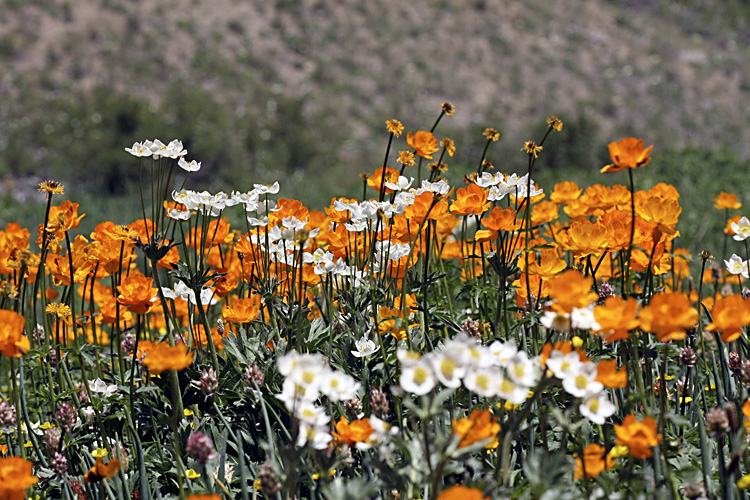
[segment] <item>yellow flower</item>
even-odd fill
[[[620,458],[624,457],[628,455],[629,451],[628,447],[624,445],[616,445],[610,450],[609,455],[613,458]]]
[[[744,490],[750,488],[750,474],[748,474],[739,479],[736,483],[737,487]]]
[[[410,151],[400,151],[397,160],[397,162],[405,166],[411,166],[415,165],[414,153]]]
[[[25,443],[24,444],[24,448],[30,448],[34,446],[30,440]]]
[[[579,349],[583,344],[583,340],[582,338],[578,336],[574,336],[571,340],[572,345],[575,349]]]
[[[493,128],[486,128],[483,134],[489,140],[494,141],[498,141],[500,137],[500,132]]]
[[[46,192],[51,195],[60,195],[64,194],[64,186],[60,182],[52,180],[48,180],[40,183],[38,190],[40,192]]]
[[[534,158],[538,158],[539,153],[543,150],[543,146],[539,146],[533,141],[525,141],[524,145],[521,151],[525,152],[531,156],[533,153]]]
[[[185,417],[190,417],[194,415],[194,411],[190,409],[186,408],[183,411]]]
[[[201,475],[193,469],[189,469],[187,470],[186,471],[186,476],[187,478],[192,480],[193,479],[199,478]]]
[[[49,422],[45,422],[39,426],[39,429],[43,430],[47,430],[53,428],[54,428],[57,426],[53,423]]]
[[[92,451],[91,454],[94,458],[104,457],[108,455],[108,451],[105,449],[100,447]]]
[[[404,127],[402,123],[399,120],[394,119],[386,121],[387,129],[394,137],[398,138],[402,134]]]
[[[549,127],[559,132],[563,129],[563,122],[557,117],[553,115],[547,118],[546,121]]]
[[[453,104],[447,101],[442,103],[441,108],[444,113],[448,116],[450,117],[454,114],[455,108]]]
[[[260,491],[262,486],[261,479],[259,478],[255,480],[254,479],[253,486],[257,491]]]

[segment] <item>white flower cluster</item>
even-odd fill
[[[573,308],[572,313],[563,313],[551,310],[546,310],[544,314],[539,319],[540,323],[547,328],[563,331],[569,331],[572,329],[580,329],[597,331],[601,329],[594,315],[594,310],[595,304],[583,308]]]
[[[330,368],[323,356],[319,354],[299,354],[295,350],[278,359],[278,370],[285,378],[282,387],[282,392],[276,396],[298,420],[300,424],[297,445],[302,446],[309,442],[314,449],[326,449],[332,438],[327,426],[330,420],[323,407],[317,405],[316,402],[321,394],[325,395],[329,400],[334,402],[352,399],[357,394],[360,384],[347,374]]]
[[[189,301],[192,305],[197,305],[197,300],[195,292],[191,289],[182,281],[177,281],[172,289],[163,286],[161,289],[165,298],[171,299],[175,299],[179,298],[185,301]],[[213,305],[217,303],[219,299],[215,295],[215,291],[209,287],[202,287],[200,295],[202,305]],[[154,302],[159,299],[157,295],[151,300]]]
[[[527,197],[528,179],[528,174],[521,177],[514,173],[507,176],[499,172],[494,174],[485,172],[475,180],[476,184],[485,189],[489,188],[489,192],[488,201],[497,201],[502,199],[508,194],[512,194],[518,199]],[[543,193],[543,189],[537,189],[533,180],[531,180],[531,196],[536,196]]]
[[[153,140],[155,141],[146,140],[142,142],[135,142],[131,148],[125,148],[125,151],[137,157],[152,157],[155,159],[162,157],[174,159],[181,158],[187,154],[187,150],[184,149],[181,141],[175,139],[166,145],[158,139]],[[191,162],[189,164],[183,160],[179,166],[188,170],[186,166],[195,170],[200,169],[200,163]],[[184,161],[185,166],[181,165]]]
[[[555,377],[561,380],[563,388],[570,394],[575,397],[583,400],[579,407],[580,413],[593,422],[599,424],[604,424],[606,418],[612,415],[615,411],[615,406],[611,403],[602,383],[597,381],[597,365],[590,361],[581,361],[579,353],[575,351],[566,354],[558,350],[552,350],[546,364],[547,368],[553,373]]]
[[[525,401],[531,388],[537,385],[541,377],[540,363],[535,359],[530,359],[524,351],[519,351],[513,341],[504,342],[496,341],[489,346],[480,345],[468,335],[462,334],[447,342],[441,351],[434,351],[424,356],[408,351],[398,351],[397,355],[401,363],[400,387],[406,391],[419,395],[427,394],[439,383],[449,388],[456,388],[463,384],[469,390],[481,396],[490,398],[497,397],[515,404],[520,404]]]

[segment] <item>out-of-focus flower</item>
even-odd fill
[[[729,260],[725,260],[726,270],[731,274],[736,275],[740,275],[746,279],[748,279],[749,275],[748,268],[748,261],[743,261],[741,257],[737,254],[733,254]]]
[[[742,332],[741,328],[750,324],[750,301],[743,298],[741,294],[736,294],[718,299],[711,310],[712,322],[703,329],[714,332],[721,332],[721,337],[724,342],[730,342],[736,340],[740,337]]]
[[[437,500],[488,500],[488,496],[486,498],[481,490],[460,485],[455,485],[443,491],[437,498]]]
[[[111,479],[120,470],[122,465],[119,459],[115,458],[111,458],[107,464],[104,464],[102,457],[98,457],[94,466],[90,468],[88,472],[84,476],[84,483],[93,483],[101,481],[103,479]]]
[[[468,418],[462,418],[452,421],[453,427],[453,434],[460,439],[458,446],[460,448],[473,444],[480,441],[489,440],[484,448],[495,448],[498,444],[497,435],[500,430],[500,425],[490,411],[485,409],[471,411],[472,412]]]
[[[585,447],[583,451],[583,461],[577,453],[576,456],[576,467],[574,477],[580,479],[584,477],[584,467],[586,477],[591,478],[597,477],[602,471],[611,469],[615,464],[615,461],[611,454],[606,454],[606,449],[596,443],[592,443]]]
[[[335,423],[336,431],[332,433],[336,442],[349,445],[351,447],[356,443],[366,441],[374,431],[374,430],[370,423],[369,419],[359,419],[349,422],[342,416],[339,421]]]
[[[0,309],[0,354],[9,357],[20,357],[30,349],[30,343],[28,338],[23,335],[25,324],[25,320],[23,316],[14,311]]]
[[[202,464],[204,464],[209,460],[219,455],[214,453],[212,439],[205,434],[199,431],[196,431],[191,434],[188,439],[185,447],[185,451],[188,455]]]
[[[738,201],[738,195],[736,194],[721,192],[714,199],[714,207],[718,209],[738,209],[742,207],[742,203]]]
[[[12,500],[21,499],[25,499],[25,490],[38,482],[38,478],[33,475],[32,470],[32,463],[27,461],[21,457],[13,456],[4,458],[0,456],[0,498]]]
[[[656,334],[660,341],[665,342],[672,340],[682,340],[686,335],[686,330],[692,328],[700,318],[698,312],[692,307],[691,302],[687,295],[675,292],[657,294],[653,296],[649,305],[643,308],[640,313],[639,320],[641,329]]]
[[[645,147],[644,141],[632,138],[625,138],[618,142],[613,142],[608,145],[610,156],[613,163],[605,166],[599,171],[602,173],[609,173],[618,172],[624,169],[634,169],[645,165],[649,163],[651,159],[649,155],[654,146]]]
[[[631,455],[636,458],[650,458],[653,454],[652,448],[656,446],[661,442],[662,436],[657,433],[657,425],[655,419],[648,417],[644,417],[642,421],[636,420],[636,416],[632,414],[624,418],[622,425],[614,425],[617,438],[616,444],[627,446]]]
[[[152,374],[156,375],[168,370],[182,371],[193,363],[193,353],[189,352],[187,346],[181,342],[171,346],[166,342],[159,342],[154,345],[145,356],[144,363]]]

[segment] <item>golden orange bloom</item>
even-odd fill
[[[26,497],[25,490],[38,482],[38,478],[33,475],[32,470],[32,463],[27,461],[21,457],[15,456],[11,456],[6,458],[0,457],[0,499],[17,500],[22,500]]]
[[[617,438],[616,444],[627,446],[631,455],[636,458],[647,458],[651,457],[653,453],[652,448],[656,446],[660,443],[662,436],[657,433],[657,426],[656,421],[652,418],[646,417],[641,421],[637,421],[635,415],[631,414],[624,419],[621,425],[615,425],[615,430]]]
[[[477,184],[473,183],[468,186],[457,190],[456,196],[456,200],[451,204],[450,209],[454,215],[479,215],[488,210],[491,204],[488,200],[489,192]]]
[[[196,494],[192,495],[188,495],[187,500],[223,500],[221,496],[217,494]]]
[[[609,245],[609,235],[605,226],[599,222],[593,223],[587,220],[572,223],[568,231],[565,246],[569,249],[574,251],[576,257],[581,257],[589,255],[598,254],[607,249]]]
[[[673,226],[677,224],[679,216],[682,210],[677,200],[666,200],[656,197],[650,197],[644,203],[636,205],[636,214],[649,222],[654,222],[659,224],[663,224],[667,226]]]
[[[623,367],[619,370],[617,370],[617,362],[616,358],[611,360],[602,360],[597,365],[597,375],[596,380],[602,383],[606,387],[614,389],[623,388],[627,385],[628,376],[626,367]]]
[[[564,259],[560,258],[556,249],[552,248],[546,248],[541,250],[538,262],[535,253],[529,256],[535,259],[529,259],[529,267],[528,272],[531,276],[537,274],[544,278],[551,278],[555,276],[566,269],[567,265]],[[518,261],[519,267],[523,272],[526,261],[521,257]]]
[[[84,477],[84,483],[91,483],[98,482],[104,479],[110,479],[116,475],[121,468],[121,463],[119,459],[113,458],[109,460],[108,464],[104,465],[102,457],[97,457],[95,465],[91,467]]]
[[[380,320],[378,324],[378,333],[384,335],[391,333],[396,339],[401,340],[406,339],[406,330],[403,310],[399,308],[395,308],[391,309],[386,306],[380,306],[378,309],[378,315]]]
[[[546,119],[546,122],[548,126],[558,132],[562,131],[563,127],[563,123],[561,119],[560,119],[556,116],[552,115]]]
[[[631,137],[623,139],[618,142],[613,142],[608,145],[610,156],[613,163],[605,166],[599,171],[602,173],[609,173],[618,172],[627,168],[634,169],[645,165],[649,163],[651,159],[649,155],[653,147],[653,145],[646,148],[643,140],[639,140]]]
[[[542,201],[532,207],[532,225],[537,226],[551,222],[559,217],[559,208],[557,204],[551,201]]]
[[[750,324],[750,301],[746,300],[739,294],[726,296],[716,301],[711,311],[712,321],[704,330],[715,332],[721,332],[721,339],[725,342],[730,342],[738,339],[742,333],[741,328]]]
[[[401,164],[405,166],[415,166],[415,161],[414,154],[410,151],[400,151],[398,157],[396,161]]]
[[[733,228],[732,229],[732,224],[738,224],[742,217],[741,215],[737,215],[728,219],[726,225],[724,229],[724,233],[728,235],[732,236],[736,234]]]
[[[724,192],[720,192],[714,199],[714,207],[718,209],[738,209],[742,207],[742,203],[738,201],[738,195]]]
[[[261,301],[259,295],[254,294],[247,298],[234,300],[230,305],[225,306],[223,313],[225,321],[240,324],[247,323],[258,317],[260,310]]]
[[[167,370],[175,370],[180,371],[185,369],[193,363],[193,353],[189,352],[187,346],[180,342],[171,347],[168,342],[160,342],[155,344],[147,353],[144,360],[144,363],[152,374],[159,374]]]
[[[78,227],[80,221],[86,214],[78,215],[79,204],[70,202],[69,200],[65,200],[58,206],[54,206],[50,207],[48,223],[45,230],[52,233],[65,232]]]
[[[663,342],[671,340],[681,340],[685,338],[686,334],[685,330],[693,327],[699,319],[699,314],[692,306],[688,295],[676,292],[658,294],[653,296],[649,305],[642,309],[639,317],[641,329],[656,334],[659,340]]]
[[[598,299],[598,294],[592,291],[593,283],[593,278],[586,277],[577,270],[571,269],[549,280],[549,297],[555,300],[551,305],[552,309],[558,312],[570,313],[575,308],[584,308]]]
[[[335,423],[336,431],[332,433],[337,443],[346,443],[351,447],[356,443],[365,441],[373,434],[374,430],[370,424],[369,419],[359,419],[349,422],[342,416],[339,421]]]
[[[134,313],[143,314],[147,312],[153,304],[152,298],[156,296],[157,289],[152,288],[153,279],[145,277],[143,274],[137,273],[123,279],[122,284],[117,287],[119,294],[117,299],[119,303],[128,307],[128,310]]]
[[[489,141],[498,141],[500,138],[500,132],[493,128],[486,128],[483,133],[483,134],[488,140]]]
[[[530,155],[534,155],[534,158],[538,158],[539,153],[543,150],[543,146],[538,146],[534,141],[528,140],[530,141],[525,141],[523,148],[521,148],[521,151],[525,152]]]
[[[612,342],[629,338],[629,332],[638,327],[638,321],[636,317],[638,310],[638,302],[631,296],[627,300],[617,296],[606,298],[604,305],[597,305],[594,309],[594,316],[600,327],[596,332],[607,342]]]
[[[407,144],[414,150],[416,155],[427,159],[433,159],[431,154],[439,150],[437,138],[430,132],[428,131],[418,131],[414,134],[407,132]]]
[[[444,148],[445,150],[449,155],[451,158],[454,155],[456,150],[455,143],[452,139],[445,137],[447,138],[443,138],[440,142],[440,146]]]
[[[437,498],[437,500],[489,500],[489,498],[484,496],[483,492],[480,490],[475,488],[471,488],[461,485],[455,485],[443,491]]]
[[[405,219],[410,221],[411,229],[415,234],[419,224],[426,218],[430,220],[437,220],[441,218],[445,215],[448,208],[448,205],[444,198],[439,197],[436,199],[434,194],[428,190],[415,196],[414,203],[406,208],[404,213]]]
[[[396,184],[400,175],[398,170],[388,167],[385,168],[385,175],[383,167],[382,167],[374,171],[372,176],[367,181],[368,186],[379,192],[385,182]],[[390,194],[394,192],[392,189],[385,187],[385,192]]]
[[[397,138],[400,137],[404,129],[403,125],[400,121],[395,119],[390,120],[386,121],[387,131]]]
[[[465,447],[480,441],[492,439],[489,443],[485,445],[485,448],[496,448],[498,444],[497,435],[500,430],[500,425],[490,411],[486,409],[478,409],[473,411],[468,418],[462,418],[452,421],[453,427],[453,434],[460,438],[459,448]]]
[[[550,290],[548,280],[543,278],[539,275],[529,275],[529,288],[536,301],[549,296]],[[516,288],[517,302],[523,308],[528,298],[529,294],[526,288],[526,276],[523,272],[517,280],[513,281],[512,285]]]
[[[592,443],[584,448],[583,464],[578,454],[575,455],[576,461],[576,466],[574,476],[577,479],[582,479],[584,475],[584,464],[585,466],[585,475],[589,478],[596,478],[602,471],[611,469],[615,464],[614,458],[609,454],[605,455],[606,449],[596,443]]]
[[[6,310],[0,310],[0,354],[9,357],[20,357],[30,349],[30,343],[27,337],[23,335],[25,324],[25,320],[23,316],[14,311]]]
[[[495,207],[486,217],[482,219],[482,225],[492,232],[493,236],[492,239],[498,238],[497,237],[499,230],[510,231],[516,230],[521,227],[521,223],[516,216],[515,210],[511,207],[504,209],[500,207]]]
[[[579,197],[583,190],[574,182],[568,181],[564,181],[564,182],[556,184],[553,191],[550,196],[551,201],[558,204],[565,204]]]

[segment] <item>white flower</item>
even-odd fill
[[[562,380],[563,387],[567,392],[575,397],[580,397],[585,398],[597,394],[602,391],[604,387],[602,383],[595,380],[597,376],[597,369],[595,364],[591,362],[581,363],[576,371],[568,373]]]
[[[414,181],[413,177],[408,178],[405,176],[399,176],[397,183],[385,182],[385,186],[395,191],[404,191],[408,189]]]
[[[323,378],[320,388],[321,392],[327,396],[333,402],[353,399],[356,395],[360,385],[354,378],[347,374],[336,370],[330,370]]]
[[[326,413],[324,408],[317,406],[309,400],[298,402],[295,408],[295,415],[299,420],[307,423],[312,426],[319,427],[326,425],[330,421],[330,417]]]
[[[444,352],[434,352],[425,357],[430,361],[431,366],[439,381],[448,388],[458,388],[461,384],[461,380],[466,372],[465,364],[462,366]]]
[[[167,212],[168,217],[174,220],[181,220],[185,221],[189,219],[191,215],[191,213],[189,210],[183,211],[176,209],[172,209]]]
[[[562,331],[567,331],[571,329],[571,318],[569,313],[564,313],[548,310],[539,318],[540,323],[547,329]]]
[[[570,315],[571,327],[575,329],[592,330],[598,330],[601,328],[594,316],[594,308],[595,304],[592,304],[585,308],[573,308],[573,309]]]
[[[470,369],[464,377],[463,382],[467,389],[483,397],[493,397],[497,395],[498,388],[495,382],[503,377],[498,366],[491,366],[489,367],[479,367],[474,369]]]
[[[370,415],[369,422],[374,431],[365,441],[356,443],[356,448],[361,451],[366,451],[374,446],[378,446],[389,440],[390,437],[398,434],[398,429],[374,415]]]
[[[568,353],[567,355],[562,353],[561,351],[553,350],[550,354],[546,364],[548,369],[552,371],[555,376],[560,379],[567,378],[578,374],[579,368],[581,364],[579,354],[575,351]]]
[[[725,260],[726,267],[728,272],[735,275],[740,274],[747,280],[749,276],[748,269],[748,261],[743,261],[741,257],[734,253],[729,260]]]
[[[356,351],[352,350],[351,353],[356,357],[360,358],[368,356],[375,353],[379,350],[379,346],[365,336],[355,342]]]
[[[200,170],[201,163],[194,160],[188,162],[183,158],[181,157],[178,162],[178,166],[185,170],[189,172],[194,172]]]
[[[594,423],[601,424],[605,423],[606,418],[614,414],[616,407],[610,401],[606,392],[602,391],[586,397],[579,407],[580,413]]]
[[[278,181],[271,184],[273,185],[254,184],[253,192],[259,195],[264,194],[278,194],[280,187]]]
[[[139,157],[146,157],[151,156],[152,152],[147,146],[139,142],[135,142],[131,148],[125,148],[125,150],[134,156]]]
[[[733,222],[731,224],[731,228],[736,234],[733,236],[734,240],[742,241],[750,237],[750,220],[746,217],[743,216],[737,223]]]
[[[521,404],[527,399],[529,392],[528,387],[515,383],[510,379],[505,377],[500,377],[496,383],[497,396],[514,404]]]
[[[117,392],[118,387],[114,384],[107,385],[102,379],[98,378],[90,383],[89,387],[92,392],[99,393],[105,398],[109,397],[113,395]]]
[[[401,365],[402,369],[406,367],[413,366],[417,364],[421,358],[421,355],[417,352],[413,351],[401,350],[397,350],[397,357]]]
[[[504,175],[499,172],[493,174],[489,172],[483,172],[482,175],[476,178],[475,183],[481,187],[486,188],[498,185],[504,181]]]
[[[506,369],[510,378],[517,383],[529,387],[535,386],[539,380],[541,374],[537,363],[529,359],[527,354],[523,351],[519,351],[507,362]]]
[[[296,446],[301,447],[309,442],[313,449],[322,450],[328,449],[330,441],[333,439],[331,435],[324,426],[318,427],[312,426],[303,421],[300,424],[299,432]]]
[[[399,381],[399,385],[404,391],[419,395],[424,395],[431,391],[436,386],[436,378],[429,365],[421,358],[412,365],[402,366],[402,372]]]
[[[496,357],[499,366],[506,366],[509,361],[517,352],[517,346],[513,340],[504,343],[496,340],[489,347],[490,353]]]

